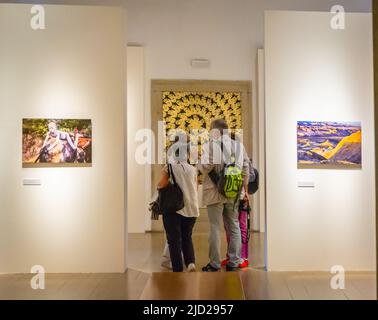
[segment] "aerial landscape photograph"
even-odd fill
[[[361,168],[362,156],[361,144],[362,138],[361,123],[357,122],[325,122],[299,121],[297,124],[297,148],[298,168]]]

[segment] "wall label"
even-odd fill
[[[24,179],[23,181],[23,185],[26,186],[38,186],[42,185],[42,183],[40,179]]]
[[[298,183],[298,187],[301,188],[315,188],[315,183],[311,181],[299,181]]]

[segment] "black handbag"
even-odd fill
[[[252,168],[253,172],[254,179],[251,179],[251,176],[248,185],[248,194],[254,194],[258,191],[259,187],[259,173],[257,169],[256,168]]]
[[[174,174],[172,168],[171,164],[168,164],[168,168],[169,182],[165,188],[159,189],[159,195],[158,202],[159,210],[162,214],[166,214],[175,213],[180,210],[184,208],[184,203],[183,192],[179,186],[176,182]]]

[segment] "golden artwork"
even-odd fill
[[[212,120],[221,118],[226,120],[230,129],[234,131],[241,129],[242,125],[241,112],[241,94],[237,92],[178,92],[168,91],[163,93],[163,120],[166,124],[166,131],[178,129],[192,134],[196,140],[201,139],[207,139],[207,133],[210,129],[210,125]]]

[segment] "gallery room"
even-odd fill
[[[372,0],[268,0],[55,0],[35,1],[0,1],[0,226],[0,300],[48,299],[115,300],[376,300],[376,132],[374,66],[378,17]],[[218,164],[215,159],[217,149],[223,153]]]

